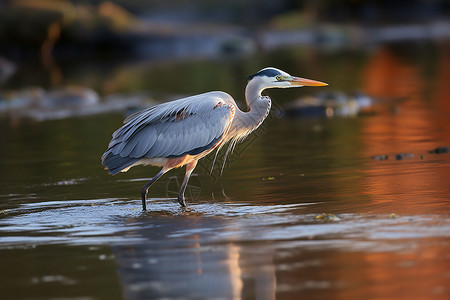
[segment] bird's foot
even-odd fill
[[[182,207],[186,207],[185,199],[184,195],[179,195],[178,197],[178,201]]]
[[[146,211],[146,205],[147,195],[147,191],[145,190],[144,192],[144,190],[141,192],[142,204],[143,211]]]

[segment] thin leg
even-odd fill
[[[182,207],[186,207],[185,200],[185,195],[184,197],[185,190],[192,172],[195,168],[197,163],[197,161],[195,161],[186,165],[186,171],[184,179],[178,195],[178,201]]]
[[[159,173],[154,176],[149,182],[142,187],[141,191],[142,203],[143,211],[146,211],[146,207],[147,193],[150,186],[160,178],[163,174],[167,172],[167,170],[163,169],[161,169]]]

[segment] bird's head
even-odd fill
[[[292,76],[281,70],[271,67],[267,67],[252,75],[248,77],[249,82],[256,81],[263,89],[270,88],[287,88],[307,86],[325,86],[329,85],[323,82]]]

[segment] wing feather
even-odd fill
[[[150,128],[144,128],[142,129],[143,133],[142,133],[146,138],[142,141],[137,144],[135,149],[134,150],[134,157],[137,158],[143,157],[148,151],[156,142],[157,138],[156,132]]]
[[[228,129],[234,117],[234,107],[232,97],[222,92],[211,92],[158,105],[139,112],[125,119],[124,125],[113,133],[113,138],[102,158],[105,164],[105,158],[109,155],[139,159],[146,158],[169,157],[177,157],[189,154],[194,155],[213,147],[224,135]]]

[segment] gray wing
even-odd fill
[[[229,128],[234,116],[235,106],[230,102],[231,96],[222,92],[211,92],[158,105],[137,113],[127,118],[124,122],[125,124],[114,133],[108,149],[102,156],[103,165],[113,174],[129,167],[141,159],[161,157],[169,158],[183,156],[187,154],[196,155],[213,147],[222,138]]]

